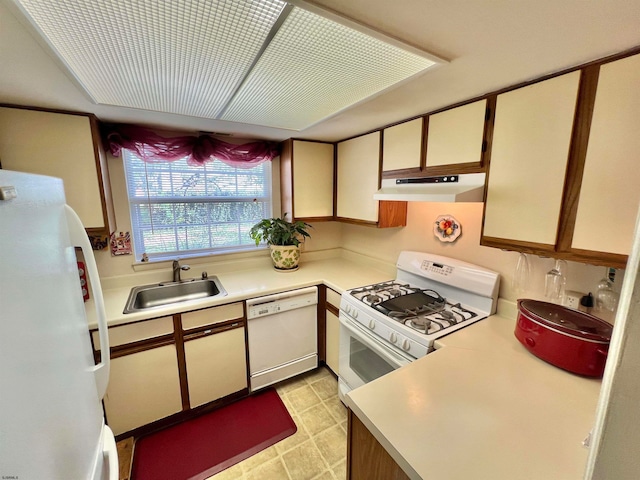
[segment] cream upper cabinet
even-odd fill
[[[419,169],[421,165],[421,160],[423,125],[423,119],[419,118],[414,120],[396,125],[383,130],[383,171],[388,171],[408,169]]]
[[[572,248],[625,255],[630,252],[637,212],[640,201],[640,54],[600,66],[592,122],[590,131],[572,244]]]
[[[372,222],[378,222],[378,201],[373,199],[373,195],[379,188],[380,131],[341,142],[337,144],[337,217]]]
[[[332,220],[334,207],[334,144],[330,143],[306,141],[302,140],[287,140],[282,145],[282,152],[280,157],[281,169],[281,200],[283,213],[288,213],[288,219],[325,220]]]
[[[310,142],[293,140],[293,210],[296,218],[333,217],[334,152],[334,145],[329,143]]]
[[[426,159],[426,168],[433,167],[464,164],[481,164],[487,100],[478,101],[428,116],[428,125]]]
[[[576,71],[498,95],[497,100],[484,220],[483,237],[488,237],[548,245],[550,250],[554,250],[561,206],[580,76],[580,72]]]
[[[90,233],[92,229],[103,230],[94,233],[108,235],[115,227],[108,183],[108,172],[98,147],[99,139],[95,138],[92,129],[92,117],[85,115],[65,114],[16,108],[1,107],[0,112],[0,163],[4,169],[20,171],[56,177],[63,179],[67,203],[74,209]],[[97,137],[97,126],[94,133]]]

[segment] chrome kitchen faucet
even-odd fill
[[[190,269],[190,265],[186,265],[180,266],[179,261],[180,260],[174,260],[172,264],[173,274],[173,282],[180,282],[182,281],[180,275],[181,270],[182,270],[186,271]]]

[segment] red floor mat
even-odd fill
[[[227,468],[295,433],[297,428],[277,393],[273,388],[264,391],[207,414],[137,440],[135,444],[131,480],[202,480]]]

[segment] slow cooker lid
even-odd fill
[[[591,315],[556,304],[534,300],[520,300],[519,303],[521,309],[528,313],[534,318],[552,327],[571,334],[595,340],[610,341],[613,327],[603,320]]]

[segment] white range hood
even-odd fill
[[[381,189],[374,194],[374,199],[379,200],[436,202],[482,202],[484,194],[485,173],[474,173],[472,174],[450,175],[443,176],[416,178],[382,179]]]

